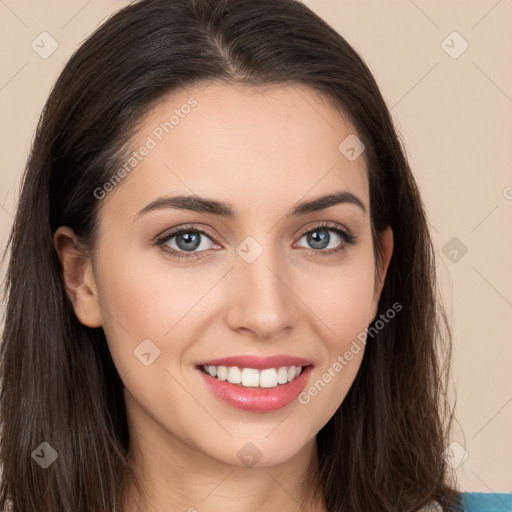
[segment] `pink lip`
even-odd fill
[[[295,399],[303,390],[314,366],[310,365],[304,368],[299,376],[286,384],[278,385],[273,388],[245,387],[231,383],[227,381],[221,381],[214,377],[212,377],[200,369],[196,369],[205,383],[214,394],[228,404],[236,408],[247,411],[256,412],[270,412],[281,408],[287,405]]]
[[[252,356],[248,355],[242,355],[240,356],[234,356],[206,361],[203,361],[197,364],[196,367],[205,366],[235,366],[241,368],[251,368],[261,370],[271,368],[278,368],[284,366],[308,366],[313,364],[311,361],[296,357],[284,355],[277,355],[265,357]]]

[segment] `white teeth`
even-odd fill
[[[227,379],[230,383],[237,384],[241,383],[242,382],[242,378],[240,369],[237,367],[229,367],[228,370],[228,375]]]
[[[280,367],[277,372],[277,382],[280,384],[286,384],[288,381],[288,372],[287,367]]]
[[[222,381],[227,380],[228,376],[228,372],[227,367],[223,366],[219,366],[218,368],[217,366],[217,378]]]
[[[277,368],[272,368],[260,370],[249,368],[218,366],[207,365],[202,367],[205,373],[222,381],[226,380],[233,384],[239,384],[245,387],[253,387],[272,388],[278,385],[285,384],[291,381],[302,373],[302,366],[284,366]]]
[[[260,386],[263,387],[268,388],[277,386],[277,371],[274,368],[261,370],[260,375]]]
[[[242,385],[247,386],[251,386],[255,387],[260,385],[260,375],[258,370],[250,368],[244,368],[242,371]]]

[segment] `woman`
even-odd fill
[[[291,0],[142,0],[121,10],[96,31],[71,58],[52,90],[37,131],[10,240],[11,256],[7,278],[8,301],[2,346],[1,444],[2,481],[0,507],[28,511],[244,510],[373,511],[461,510],[461,494],[453,487],[444,457],[451,414],[444,398],[451,339],[436,293],[433,249],[419,193],[379,89],[365,64],[343,38],[301,3]]]

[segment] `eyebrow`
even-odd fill
[[[158,198],[147,205],[136,214],[134,220],[140,216],[157,209],[168,208],[183,210],[189,210],[197,212],[207,213],[227,218],[236,218],[236,213],[231,204],[194,195],[181,195],[177,196],[167,196]],[[290,217],[303,215],[314,212],[323,210],[339,204],[351,204],[356,206],[366,213],[366,209],[363,203],[357,196],[350,192],[346,191],[340,191],[333,193],[321,196],[309,201],[300,203],[294,206],[285,216]]]

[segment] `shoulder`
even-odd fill
[[[464,512],[508,512],[512,511],[512,493],[478,493],[466,492],[462,494],[462,508]]]

